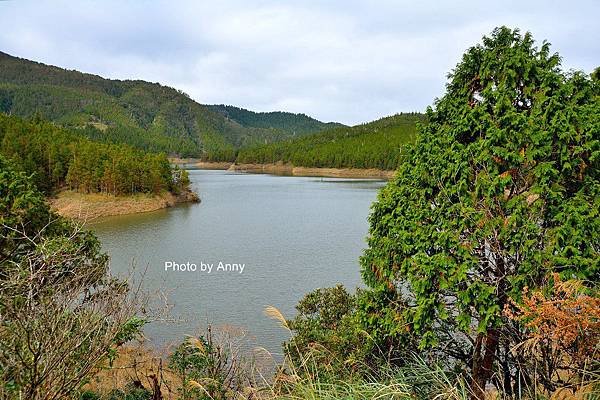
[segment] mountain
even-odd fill
[[[206,107],[246,127],[279,130],[290,133],[294,136],[312,133],[336,127],[344,127],[344,124],[334,123],[324,123],[304,114],[295,114],[277,111],[273,112],[256,112],[233,106],[220,104],[222,105],[211,105]]]
[[[118,143],[125,143],[151,151],[162,151],[183,156],[194,156],[206,159],[234,159],[236,150],[241,147],[274,142],[319,131],[340,124],[326,124],[304,115],[282,112],[256,113],[236,107],[221,105],[214,106],[199,104],[183,92],[160,84],[136,80],[113,80],[94,75],[47,65],[16,57],[0,52],[0,112],[16,115],[27,118],[36,115],[77,131],[95,140]]]
[[[392,170],[396,169],[400,160],[403,146],[414,141],[417,129],[417,123],[425,121],[425,115],[418,113],[403,113],[387,117],[368,123],[351,127],[337,127],[321,132],[280,142],[243,148],[238,152],[237,163],[275,163],[280,162],[292,164],[296,166],[314,167],[355,168],[375,168],[385,170]]]

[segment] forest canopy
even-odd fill
[[[0,113],[0,154],[12,160],[15,165],[30,175],[38,188],[47,194],[62,188],[67,188],[83,193],[105,193],[119,195],[138,193],[159,193],[163,191],[177,191],[181,189],[174,180],[168,158],[162,153],[147,153],[124,144],[110,144],[94,142],[78,134],[37,118],[29,121],[13,116],[8,116]]]
[[[237,163],[275,163],[280,162],[293,164],[293,166],[347,168],[376,168],[384,170],[395,170],[398,166],[402,157],[402,150],[405,145],[414,141],[417,130],[417,123],[425,121],[422,113],[403,113],[352,127],[338,127],[303,137],[286,141],[241,149],[238,154]]]

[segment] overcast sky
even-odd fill
[[[343,0],[287,1],[201,1],[99,0],[45,1],[9,0],[0,2],[0,51],[45,63],[119,79],[141,79],[165,84],[183,90],[200,103],[225,103],[259,111],[280,110],[305,113],[322,120],[355,124],[403,111],[421,111],[443,92],[446,75],[458,62],[463,52],[496,26],[505,25],[531,31],[537,40],[547,39],[563,58],[563,66],[591,72],[600,62],[600,1],[540,1],[522,0],[511,2],[489,1],[365,1]]]

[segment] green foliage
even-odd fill
[[[66,187],[84,193],[97,192],[108,193],[116,195],[138,193],[157,193],[168,190],[172,191],[183,187],[184,182],[174,183],[170,165],[164,154],[149,154],[126,145],[103,144],[88,140],[75,133],[68,131],[53,124],[41,121],[24,121],[17,117],[0,114],[0,154],[10,158],[24,171],[31,175],[37,187],[45,193],[51,193],[55,190]]]
[[[178,345],[174,351],[169,357],[169,366],[181,379],[182,383],[180,391],[183,400],[190,399],[205,399],[205,393],[202,389],[192,386],[191,381],[200,382],[209,375],[209,371],[212,366],[211,361],[210,353],[214,351],[210,346],[209,342],[202,337],[193,340],[195,341],[188,340]]]
[[[77,269],[83,265],[87,265],[86,275],[91,285],[107,272],[108,258],[101,250],[100,241],[89,231],[79,230],[74,223],[53,213],[46,202],[43,194],[37,190],[28,177],[14,167],[12,163],[0,156],[0,265],[19,264],[32,255],[40,256],[48,266],[55,266],[52,277],[47,279],[47,284],[51,284],[53,280],[60,280],[67,276],[77,273]],[[71,257],[68,262],[61,262],[65,253],[70,253]],[[3,268],[0,277],[11,278],[3,275],[12,268]]]
[[[114,194],[149,193],[159,193],[163,191],[172,190],[174,185],[168,160],[164,154],[158,154],[144,153],[125,145],[105,145],[92,142],[81,142],[73,151],[73,158],[66,176],[66,184],[72,189],[83,193],[98,192]]]
[[[72,249],[77,249],[77,253],[82,257],[81,261],[100,266],[98,273],[103,273],[108,258],[99,252],[100,244],[94,236],[89,231],[77,231],[72,223],[54,214],[48,206],[43,195],[25,174],[17,170],[11,162],[0,156],[0,263],[11,262],[16,262],[26,254],[36,251],[41,251],[51,254],[56,247],[66,246]],[[68,269],[81,259],[73,258],[73,263],[68,263],[62,266],[65,274],[73,272]],[[42,240],[46,241],[44,248],[37,247]]]
[[[106,400],[152,400],[152,392],[145,388],[130,382],[122,389],[114,389],[106,396]]]
[[[145,319],[138,316],[133,316],[124,323],[121,327],[119,332],[115,336],[115,344],[119,345],[123,344],[132,340],[141,332],[143,327],[148,321]]]
[[[475,388],[484,386],[491,376],[497,361],[502,365],[505,382],[515,381],[515,354],[507,350],[516,344],[515,328],[503,318],[502,311],[510,299],[518,300],[524,286],[536,287],[550,271],[595,282],[599,279],[600,217],[599,141],[600,109],[598,82],[579,72],[564,74],[559,67],[560,59],[545,42],[538,50],[529,33],[523,35],[507,28],[498,28],[480,44],[468,50],[449,78],[446,94],[427,113],[427,122],[406,154],[395,178],[380,192],[370,217],[369,246],[361,260],[364,283],[377,290],[398,290],[410,294],[410,305],[404,314],[422,349],[435,347],[471,366]]]
[[[598,81],[600,80],[600,67],[598,67],[592,72],[591,76],[593,80]]]
[[[0,111],[28,118],[39,112],[45,118],[69,128],[75,128],[81,133],[97,141],[128,144],[145,150],[187,156],[201,157],[207,160],[235,160],[235,148],[284,139],[296,135],[315,132],[331,126],[302,115],[287,113],[255,113],[227,106],[209,106],[198,104],[183,92],[155,83],[128,80],[124,81],[105,79],[97,76],[50,66],[14,57],[0,52]]]
[[[281,400],[288,399],[336,400],[340,399],[357,400],[375,399],[416,400],[442,399],[447,400],[466,400],[471,399],[471,394],[463,378],[449,372],[418,357],[413,357],[402,367],[384,369],[373,375],[356,376],[351,379],[347,377],[333,377],[333,379],[324,379],[321,374],[306,375],[300,378],[294,377],[289,384],[284,383],[272,398]],[[497,399],[504,400],[503,396]],[[529,396],[522,399],[530,399]]]
[[[357,344],[361,339],[351,317],[355,307],[355,296],[349,294],[341,284],[333,288],[318,289],[308,294],[300,301],[296,307],[298,314],[293,320],[288,321],[288,325],[294,334],[291,340],[284,345],[286,353],[295,365],[302,364],[304,355],[310,354],[319,366],[322,373],[328,372],[336,374],[345,369],[345,364],[348,359],[355,359],[356,355],[352,354],[354,349],[360,348]]]
[[[238,397],[249,388],[256,385],[252,375],[254,364],[247,357],[244,341],[240,341],[244,336],[244,332],[222,331],[214,332],[209,325],[204,336],[194,337],[188,337],[183,343],[179,345],[169,357],[169,366],[172,372],[176,372],[182,384],[178,389],[182,400],[190,399],[199,400],[224,400]]]
[[[173,182],[172,183],[174,193],[179,194],[183,190],[188,189],[190,184],[190,180],[188,170],[182,169],[175,165],[172,169],[171,173]]]
[[[177,346],[173,352],[169,357],[169,367],[189,381],[190,379],[199,380],[202,378],[209,364],[209,360],[207,354],[210,350],[208,347],[208,342],[203,338],[199,338],[199,343],[193,344],[188,341],[186,341]]]
[[[298,315],[287,323],[294,335],[290,341],[284,345],[286,353],[293,365],[316,365],[318,370],[296,371],[299,375],[318,373],[323,380],[331,379],[336,380],[343,376],[349,378],[379,373],[390,367],[403,365],[412,358],[416,343],[412,341],[402,315],[406,304],[397,293],[392,291],[358,290],[356,294],[349,294],[342,285],[329,288],[318,289],[306,295],[296,306]],[[389,304],[394,304],[397,308],[392,308]]]
[[[82,392],[79,397],[79,400],[101,400],[101,396],[93,391],[87,390],[83,392]]]
[[[407,301],[400,292],[386,288],[379,288],[370,290],[361,290],[357,292],[356,309],[353,317],[358,330],[367,338],[357,350],[363,352],[365,362],[370,366],[370,370],[375,371],[392,366],[396,367],[405,365],[417,351],[417,341],[410,331],[410,325],[404,314],[408,307]]]
[[[423,115],[416,113],[407,113],[384,118],[370,123],[351,127],[338,127],[318,133],[287,141],[259,146],[240,149],[236,162],[242,163],[273,163],[280,162],[289,163],[295,166],[314,167],[352,168],[376,168],[386,170],[395,170],[402,158],[402,149],[404,145],[413,141],[416,134],[416,126],[418,122],[423,121]]]
[[[13,231],[12,227],[23,227],[27,236],[33,236],[56,217],[49,210],[42,195],[38,192],[33,184],[24,173],[16,171],[8,160],[0,156],[0,261],[5,260],[19,250],[27,251],[23,248],[26,244],[19,241],[20,233]]]

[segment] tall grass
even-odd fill
[[[282,368],[282,372],[267,384],[262,396],[257,398],[268,400],[365,400],[369,399],[412,400],[470,400],[472,396],[466,377],[454,374],[435,364],[429,363],[417,355],[403,367],[388,367],[371,374],[363,373],[359,376],[349,373],[340,378],[324,371],[323,366],[318,364],[316,360],[323,358],[313,353],[326,351],[318,347],[314,347],[295,362],[289,357],[285,358]],[[576,388],[562,388],[551,394],[542,392],[535,383],[522,389],[518,395],[509,397],[492,388],[486,392],[486,400],[511,400],[515,399],[530,400],[600,400],[600,374],[593,371],[586,371],[588,379],[586,384]],[[268,307],[265,311],[266,315],[274,319],[291,334],[292,333],[282,313],[274,307]]]
[[[276,381],[270,388],[270,395],[264,398],[275,400],[298,400],[302,399],[317,400],[343,399],[348,400],[370,399],[411,400],[423,399],[456,400],[467,400],[471,397],[467,386],[462,379],[452,376],[442,369],[429,366],[426,362],[416,357],[407,367],[379,371],[377,375],[369,375],[361,377],[337,379],[315,373],[317,369],[316,365],[301,367],[312,372],[294,376],[282,383]]]
[[[299,361],[294,362],[291,358],[286,356],[282,368],[283,372],[275,376],[274,380],[267,385],[268,391],[262,399],[277,400],[334,400],[342,399],[346,400],[371,399],[409,400],[422,399],[469,400],[469,391],[463,381],[451,376],[441,368],[433,368],[420,358],[415,356],[409,367],[399,368],[388,368],[373,374],[363,374],[356,376],[351,373],[345,374],[343,379],[334,377],[330,374],[324,372],[322,366],[317,363],[316,353],[326,350],[316,347],[310,351],[303,353]],[[292,334],[284,315],[275,307],[269,306],[264,310],[267,316],[277,321],[280,326]],[[297,354],[301,352],[296,348]]]

